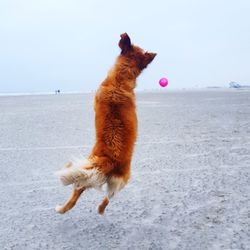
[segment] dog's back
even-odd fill
[[[122,176],[125,178],[129,178],[129,167],[136,138],[137,132],[137,119],[135,109],[135,98],[133,93],[127,90],[120,88],[113,83],[111,74],[100,87],[95,98],[95,106],[96,116],[95,120],[96,130],[96,144],[92,152],[92,155],[101,157],[105,157],[105,161],[109,161],[112,167],[105,168],[105,163],[101,168],[104,173],[109,175]]]

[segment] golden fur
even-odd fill
[[[57,206],[56,211],[60,213],[64,213],[73,207],[83,191],[87,188],[93,187],[97,188],[107,183],[108,190],[107,195],[99,207],[99,213],[102,214],[109,202],[109,199],[125,186],[130,176],[130,165],[137,133],[137,121],[135,99],[134,89],[136,85],[136,79],[144,68],[153,60],[156,54],[145,52],[140,48],[131,44],[129,36],[125,33],[123,33],[119,42],[119,46],[121,49],[121,53],[118,57],[114,66],[110,71],[107,76],[98,89],[95,98],[95,110],[96,142],[91,153],[86,161],[78,163],[74,162],[68,163],[65,169],[59,172],[60,178],[64,185],[74,184],[74,190],[69,200],[62,206]]]

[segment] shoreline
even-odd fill
[[[135,93],[141,94],[142,93],[158,93],[187,92],[209,91],[239,91],[241,90],[246,91],[250,91],[250,88],[237,88],[217,87],[205,87],[203,88],[192,88],[172,89],[161,89],[141,90],[135,90]],[[55,92],[14,92],[0,93],[0,97],[23,96],[33,96],[60,95],[70,95],[89,94],[93,94],[96,92],[94,91],[85,92],[77,91],[71,91],[69,92],[62,92],[59,94],[55,94]]]

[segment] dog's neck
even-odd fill
[[[122,56],[119,56],[115,64],[108,74],[107,78],[111,80],[113,86],[119,88],[129,90],[133,90],[136,86],[136,78],[140,75],[140,71],[135,65],[131,65],[131,62]]]

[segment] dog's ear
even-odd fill
[[[153,60],[157,54],[155,53],[151,53],[147,52],[144,54],[144,58],[142,64],[142,68],[146,68],[148,64],[150,64]]]
[[[120,35],[121,38],[119,42],[119,46],[121,49],[121,54],[125,54],[130,51],[132,47],[130,38],[129,37],[127,33],[124,33]]]

